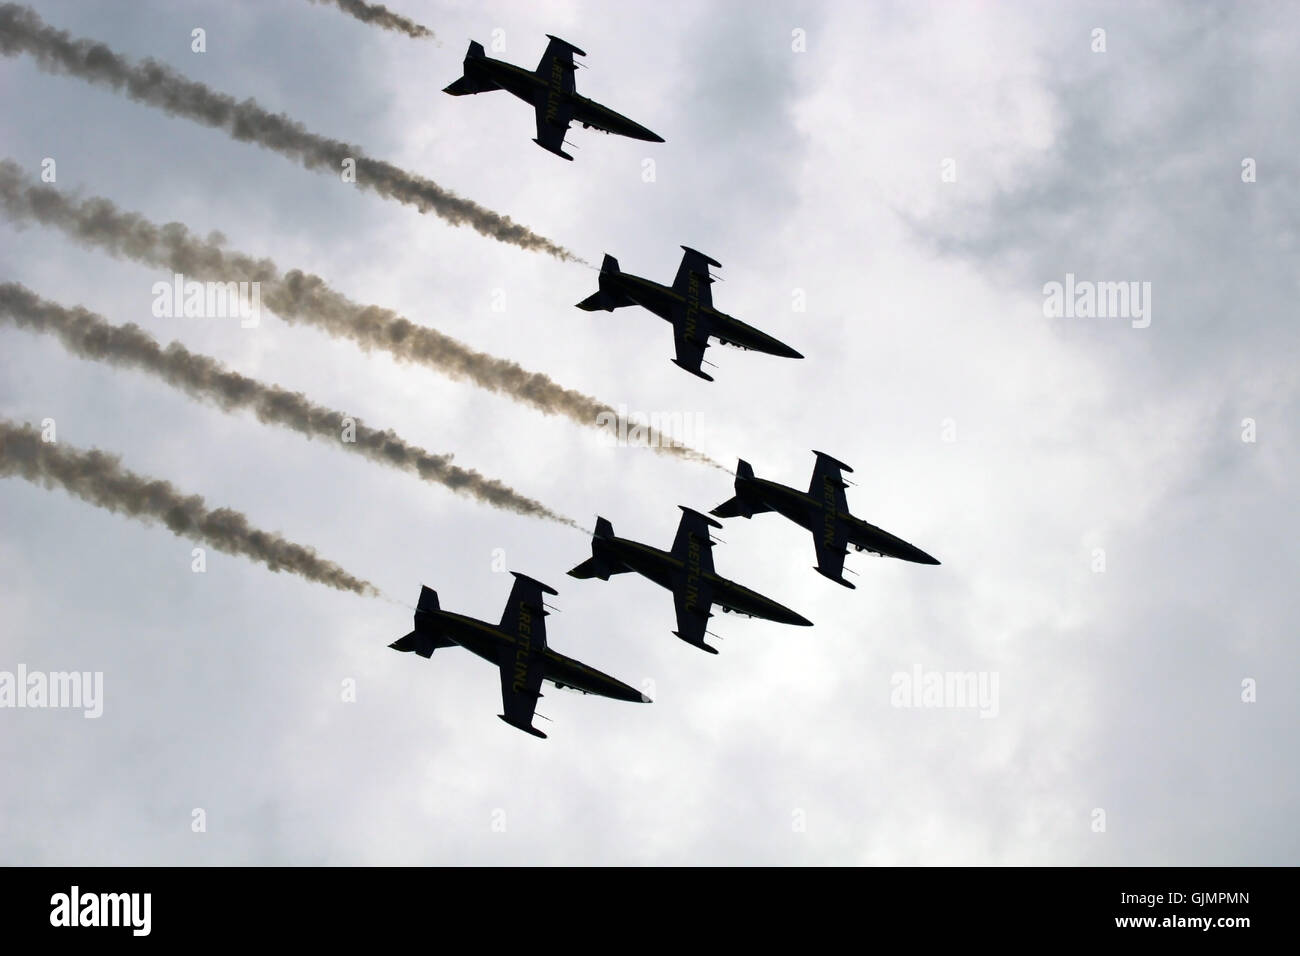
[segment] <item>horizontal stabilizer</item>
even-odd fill
[[[602,290],[594,293],[590,296],[578,303],[576,307],[582,310],[590,312],[603,310],[606,311],[613,311],[615,307],[614,302],[614,297]]]
[[[413,652],[424,658],[430,658],[434,650],[440,647],[447,647],[454,646],[454,642],[444,638],[438,638],[425,634],[413,631],[389,645],[390,648],[403,652]]]
[[[456,96],[474,94],[499,89],[498,85],[484,74],[483,70],[472,65],[472,61],[486,58],[485,48],[479,42],[470,41],[465,58],[462,77],[443,89],[445,93]]]
[[[613,572],[606,563],[593,556],[567,572],[569,576],[581,579],[598,578],[602,580],[608,580]]]
[[[740,517],[751,518],[755,511],[741,496],[735,496],[717,507],[711,510],[710,514],[717,517],[724,518]]]
[[[469,95],[501,89],[496,83],[487,78],[473,77],[467,75],[462,77],[443,89],[443,92],[456,96]]]

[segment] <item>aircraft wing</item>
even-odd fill
[[[546,643],[544,619],[547,613],[543,605],[543,594],[557,594],[554,589],[523,574],[512,572],[515,581],[500,623],[500,629],[515,639],[513,644],[502,648],[498,656],[504,713],[499,715],[505,722],[539,737],[547,736],[532,726],[532,720],[544,675]]]
[[[808,493],[815,499],[825,505],[833,504],[836,512],[843,514],[848,514],[846,494],[847,483],[843,480],[842,471],[846,470],[852,472],[851,468],[825,454],[817,452],[817,458]]]
[[[721,264],[697,251],[683,246],[684,254],[673,284],[673,289],[687,298],[688,304],[693,302],[703,309],[711,308],[711,285],[713,280],[708,271],[710,265],[720,268]]]
[[[707,337],[692,335],[688,329],[685,320],[674,322],[674,341],[676,356],[673,361],[680,367],[689,372],[708,381],[713,381],[712,376],[702,371],[704,353],[708,346]]]
[[[505,647],[500,652],[498,662],[500,673],[503,708],[500,718],[508,724],[544,739],[546,734],[532,726],[532,722],[544,674],[544,656],[539,653],[525,653],[517,647]]]
[[[675,635],[687,642],[712,653],[718,652],[704,642],[708,619],[712,616],[711,607],[711,588],[705,585],[697,592],[675,585],[673,593],[677,624]]]
[[[567,94],[574,93],[576,86],[575,80],[576,66],[573,55],[586,56],[585,52],[569,43],[548,34],[549,43],[540,60],[536,71],[541,79]]]
[[[847,552],[847,532],[842,522],[835,521],[832,526],[824,531],[815,529],[813,533],[818,572],[830,579],[850,588],[856,587],[843,577],[843,568]]]
[[[709,535],[709,527],[721,527],[720,523],[694,510],[682,507],[683,513],[671,552],[683,564],[673,573],[672,586],[677,622],[676,636],[713,654],[717,651],[704,643],[704,636],[713,603],[714,588],[711,580],[714,569],[712,554],[713,543]]]
[[[585,55],[580,49],[558,38],[548,35],[549,43],[538,65],[537,74],[544,84],[537,92],[534,100],[537,134],[535,142],[544,148],[570,161],[572,156],[563,150],[564,141],[568,128],[574,117],[574,107],[571,97],[575,90],[575,71],[574,54]]]
[[[694,510],[679,506],[683,512],[671,551],[673,557],[682,561],[687,569],[696,569],[696,574],[712,574],[714,570],[712,555],[713,542],[709,531],[709,527],[722,528],[720,523]]]
[[[546,646],[544,617],[548,614],[543,605],[543,594],[558,594],[555,590],[544,584],[517,572],[513,572],[515,582],[507,602],[500,624],[500,629],[515,637],[527,650],[544,651]]]
[[[534,141],[543,148],[569,160],[573,160],[573,156],[563,151],[564,140],[573,117],[572,105],[564,102],[554,103],[548,91],[542,91],[537,94],[535,104],[537,136]]]

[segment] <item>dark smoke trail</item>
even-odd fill
[[[370,4],[357,0],[311,0],[316,3],[332,3],[360,21],[403,33],[412,38],[433,38],[433,31],[379,4]]]
[[[451,456],[437,455],[409,444],[389,430],[377,431],[354,420],[352,441],[342,441],[344,414],[311,402],[302,394],[242,376],[209,357],[193,353],[176,341],[165,347],[137,325],[116,326],[83,308],[68,309],[43,299],[19,283],[0,283],[0,321],[8,320],[20,328],[56,335],[67,349],[80,357],[148,371],[196,398],[213,402],[224,410],[252,409],[261,421],[290,427],[310,437],[330,438],[372,460],[400,468],[504,510],[549,519],[578,529],[575,523],[497,481],[451,464]]]
[[[122,469],[118,458],[100,451],[65,448],[43,441],[37,428],[0,419],[0,477],[18,476],[49,488],[58,486],[92,504],[151,523],[162,522],[176,535],[200,540],[221,551],[246,556],[266,564],[273,571],[285,570],[335,588],[367,596],[381,595],[373,585],[350,574],[336,564],[318,557],[311,548],[293,543],[279,535],[251,528],[245,515],[227,508],[209,509],[201,495],[184,495],[168,482],[149,478]]]
[[[624,435],[635,426],[599,400],[559,385],[546,375],[528,371],[512,361],[488,355],[434,329],[417,325],[388,309],[357,304],[329,287],[320,277],[294,270],[282,275],[275,263],[226,250],[222,236],[200,238],[178,223],[156,224],[137,214],[122,211],[103,197],[77,200],[46,184],[27,184],[19,166],[11,160],[0,160],[0,212],[19,224],[32,221],[57,228],[86,245],[196,279],[214,281],[259,281],[262,302],[288,322],[312,324],[335,336],[351,339],[365,349],[380,348],[402,361],[417,363],[537,408],[544,413],[562,415],[579,424]],[[675,443],[650,429],[645,429],[646,442],[658,451],[721,468],[704,454]]]
[[[253,142],[301,162],[304,167],[340,173],[344,159],[355,159],[358,184],[424,211],[431,211],[454,225],[467,225],[484,235],[534,251],[542,251],[566,261],[583,261],[566,249],[503,216],[448,191],[429,180],[385,162],[366,157],[354,146],[309,132],[305,127],[284,115],[271,113],[250,98],[241,102],[194,81],[149,58],[136,65],[95,40],[76,39],[45,24],[33,10],[14,4],[0,5],[0,53],[10,56],[29,52],[43,71],[66,74],[125,93],[130,98],[223,131],[240,141]]]

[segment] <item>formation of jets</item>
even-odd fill
[[[719,652],[704,641],[713,609],[788,625],[810,626],[813,622],[779,603],[716,573],[711,530],[723,527],[715,518],[751,517],[775,511],[813,535],[817,572],[846,588],[856,587],[842,576],[849,548],[918,564],[939,565],[939,561],[908,542],[853,515],[848,508],[844,473],[854,469],[821,451],[814,451],[816,460],[807,492],[756,476],[750,464],[740,459],[735,473],[734,496],[711,511],[712,517],[684,506],[672,547],[668,551],[615,535],[610,521],[598,516],[591,542],[591,557],[567,572],[572,578],[609,580],[614,575],[635,572],[673,593],[677,638],[710,654]],[[415,612],[414,630],[389,646],[430,659],[435,649],[460,646],[499,667],[504,722],[540,738],[547,735],[532,725],[543,683],[628,702],[651,702],[647,696],[623,682],[547,647],[544,595],[556,595],[555,589],[514,571],[515,582],[498,625],[440,609],[436,592],[423,586]],[[576,306],[588,312],[639,305],[673,326],[676,365],[702,379],[714,381],[702,368],[709,341],[796,360],[803,356],[785,343],[713,307],[710,267],[721,268],[720,262],[684,245],[684,254],[671,287],[622,271],[613,255],[604,255],[597,291]],[[624,116],[576,94],[574,55],[587,55],[573,45],[548,34],[549,43],[535,72],[487,56],[482,44],[471,42],[464,61],[463,76],[444,89],[457,96],[504,89],[534,106],[538,145],[571,161],[563,146],[571,122],[640,140],[663,143],[662,138]]]

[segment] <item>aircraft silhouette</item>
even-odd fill
[[[717,650],[703,641],[713,604],[721,606],[724,611],[798,626],[811,626],[812,622],[772,600],[715,573],[711,551],[714,544],[709,535],[708,526],[720,528],[720,523],[685,506],[679,506],[683,514],[670,552],[627,539],[615,537],[611,522],[598,516],[592,542],[592,557],[567,572],[572,577],[609,579],[611,575],[629,572],[638,573],[672,592],[677,621],[675,637],[715,655]]]
[[[713,307],[710,286],[714,279],[707,270],[710,265],[720,268],[720,263],[683,245],[684,255],[671,287],[620,270],[617,260],[612,255],[605,254],[599,278],[599,291],[576,305],[586,311],[613,310],[624,306],[639,305],[673,324],[676,356],[672,362],[692,374],[710,382],[714,378],[700,369],[710,337],[717,338],[721,344],[788,358],[804,358],[801,354],[773,337]]]
[[[576,93],[574,54],[585,56],[584,50],[548,34],[549,43],[535,72],[488,56],[480,43],[470,42],[463,64],[463,76],[445,88],[444,92],[458,96],[504,89],[533,106],[535,110],[537,136],[533,141],[543,148],[568,160],[574,159],[561,148],[571,122],[577,121],[585,127],[649,142],[664,142],[663,138],[624,116]]]
[[[540,738],[548,736],[531,724],[543,680],[550,680],[555,686],[626,701],[650,703],[650,698],[618,680],[547,647],[544,619],[548,614],[543,605],[542,593],[556,595],[555,589],[517,572],[511,572],[516,579],[500,623],[495,625],[460,614],[441,610],[436,591],[422,586],[414,618],[415,629],[389,646],[396,650],[431,657],[435,649],[459,645],[499,667],[504,714],[497,715],[508,724]]]
[[[852,468],[819,451],[813,451],[817,458],[808,492],[756,477],[751,466],[743,460],[739,460],[735,480],[735,496],[711,511],[714,516],[751,518],[754,514],[775,511],[812,532],[818,561],[815,570],[837,583],[853,589],[855,585],[843,578],[842,572],[848,546],[920,564],[939,565],[939,561],[907,542],[849,513],[841,470],[851,472]]]

